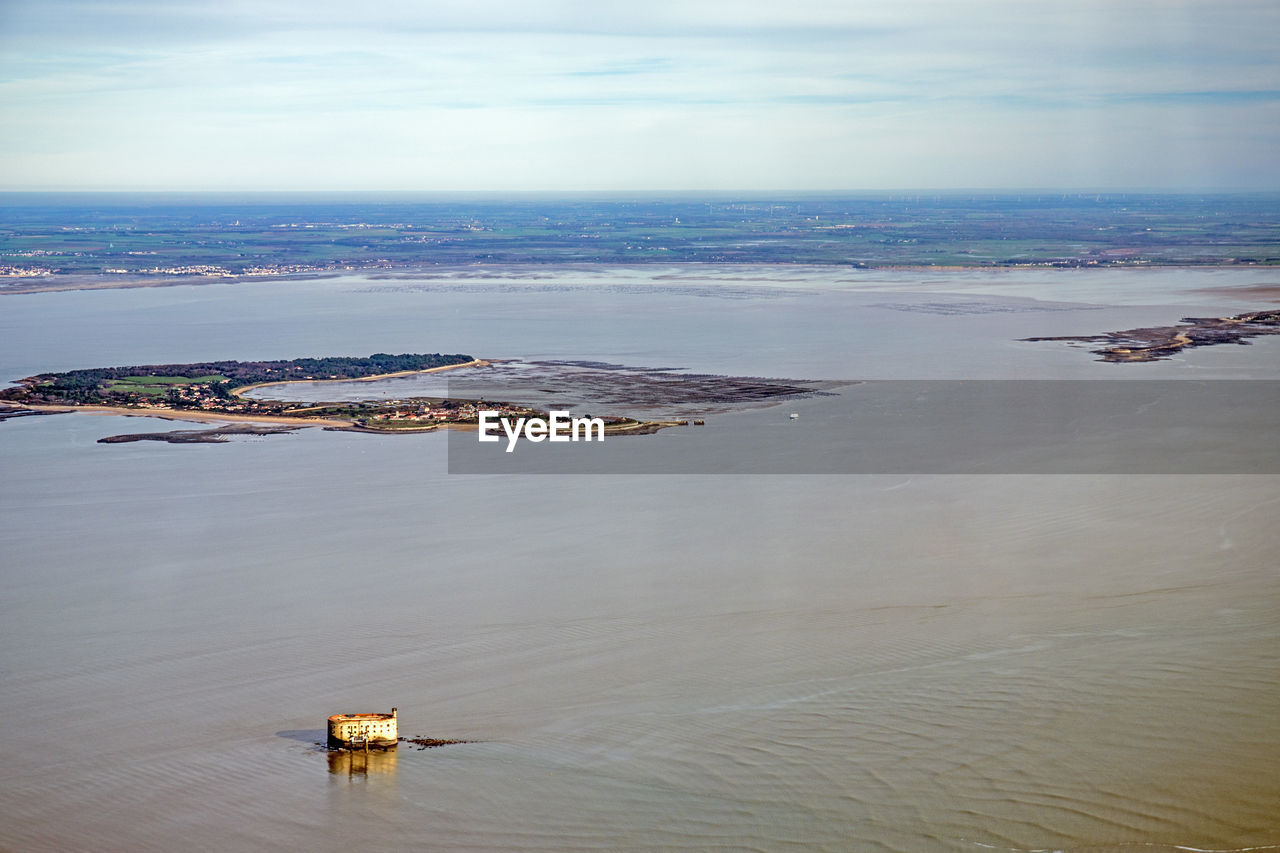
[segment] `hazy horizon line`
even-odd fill
[[[1099,196],[1145,195],[1150,196],[1221,195],[1280,195],[1280,188],[1220,187],[1156,188],[1146,187],[982,187],[948,188],[923,187],[826,189],[780,189],[768,190],[746,189],[636,189],[569,190],[539,189],[412,190],[396,189],[113,189],[90,188],[0,189],[0,198],[31,196],[139,196],[268,197],[299,196],[303,197],[426,198],[590,197],[597,198],[713,198],[773,200],[784,198],[837,198],[923,196],[946,197],[981,195],[1004,197],[1028,195]]]

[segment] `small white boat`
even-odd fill
[[[799,414],[797,413],[790,413],[789,418],[793,420],[799,418]]]

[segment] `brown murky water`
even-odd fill
[[[444,435],[370,436],[312,431],[211,445],[95,444],[97,437],[149,427],[132,419],[72,415],[0,423],[3,596],[0,613],[4,708],[3,844],[16,850],[343,849],[1143,850],[1276,848],[1280,843],[1280,529],[1280,477],[1269,475],[450,476]],[[270,325],[289,337],[289,301],[246,288],[211,296],[173,290],[49,296],[23,303],[4,321],[6,365],[42,358],[42,329],[92,327],[117,295],[157,317],[119,359],[87,330],[70,366],[176,357],[165,330],[199,310],[211,337],[176,358],[225,356]],[[657,364],[661,348],[686,346],[677,364],[755,376],[759,363],[728,351],[758,329],[750,301],[709,300],[698,347],[614,326],[616,352],[573,352],[573,323],[601,305],[579,293],[558,306],[563,352],[553,351],[537,316],[507,354]],[[407,343],[403,302],[350,319],[374,294],[315,284],[310,352],[414,349],[367,345],[379,333]],[[347,757],[316,749],[328,713],[399,708],[402,734],[475,741],[436,749]],[[1013,313],[953,316],[897,311],[921,347],[947,323],[967,334],[973,372],[995,371],[1023,350],[1002,332],[1059,319]],[[768,303],[774,328],[812,330],[807,341],[857,337],[859,311],[839,315],[822,296]],[[1275,379],[1275,348],[1260,344],[1161,371]],[[484,295],[416,293],[426,316],[456,306],[476,336],[511,308]],[[792,334],[785,376],[848,377],[829,346],[808,373]],[[1136,307],[1079,311],[1067,325],[1106,328]],[[1030,356],[1042,376],[1073,359],[1088,356],[1071,350]],[[666,309],[626,293],[608,304],[622,314]],[[234,339],[226,329],[242,315],[255,317]],[[734,420],[716,428],[732,452]]]

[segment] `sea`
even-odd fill
[[[774,404],[708,406],[705,423],[586,445],[530,445],[480,456],[475,432],[366,435],[313,428],[216,444],[98,443],[105,436],[192,427],[178,422],[80,412],[0,422],[0,755],[0,849],[19,851],[436,850],[515,851],[1239,851],[1280,850],[1280,401],[1280,337],[1192,350],[1149,364],[1103,364],[1086,344],[1023,341],[1024,337],[1093,334],[1273,307],[1280,278],[1267,268],[943,271],[692,265],[686,266],[509,267],[0,296],[0,380],[94,366],[409,352],[464,353],[519,363],[572,361],[701,374],[823,381],[825,392]],[[396,707],[402,736],[461,742],[364,755],[324,749],[326,717]],[[343,389],[289,385],[290,399],[331,399]],[[388,379],[359,392],[401,398],[409,386]]]

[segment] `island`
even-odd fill
[[[1251,337],[1280,334],[1280,310],[1262,310],[1221,318],[1182,318],[1179,325],[1132,329],[1092,335],[1072,336],[1034,337],[1021,339],[1028,342],[1061,341],[1077,343],[1104,343],[1108,345],[1091,351],[1100,356],[1099,361],[1114,363],[1148,362],[1167,359],[1184,349],[1222,344],[1248,344]]]
[[[505,417],[546,417],[546,413],[525,405],[479,399],[414,398],[405,400],[323,403],[316,405],[246,397],[245,391],[285,383],[325,381],[366,381],[470,367],[487,367],[491,362],[463,354],[376,354],[366,357],[338,356],[265,361],[220,361],[185,364],[158,364],[86,369],[40,374],[22,379],[16,386],[0,390],[0,418],[29,414],[80,411],[156,416],[176,420],[227,421],[247,426],[206,430],[133,434],[104,438],[104,443],[158,440],[179,443],[223,442],[230,435],[268,435],[291,431],[261,426],[271,424],[287,427],[315,426],[361,432],[386,433],[425,432],[444,427],[476,427],[480,410],[495,411]],[[647,434],[685,421],[644,421],[628,417],[603,417],[607,434]]]

